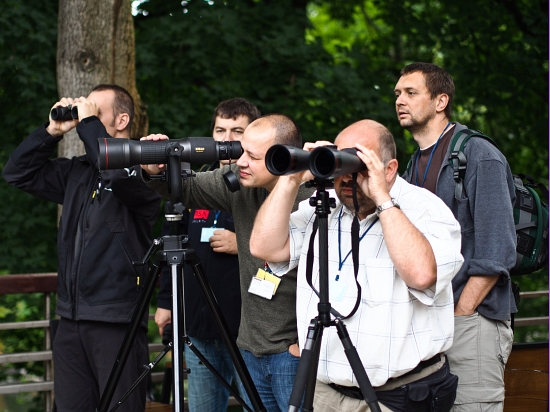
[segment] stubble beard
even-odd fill
[[[413,136],[427,133],[429,130],[429,123],[433,116],[428,116],[419,120],[412,117],[409,119],[405,119],[400,121],[400,125],[405,129],[409,131]]]
[[[359,208],[359,214],[366,216],[370,212],[376,208],[375,203],[363,193],[358,186],[356,193],[357,193],[357,201]],[[355,208],[353,200],[353,197],[344,195],[342,191],[343,187],[353,187],[343,184],[335,191],[340,202],[350,211],[355,212]]]

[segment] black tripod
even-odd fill
[[[174,411],[184,412],[184,388],[182,352],[184,342],[242,405],[247,411],[251,410],[229,384],[196,348],[185,334],[183,264],[187,263],[191,266],[210,308],[219,331],[226,345],[237,372],[255,411],[266,411],[234,340],[213,293],[207,281],[195,251],[184,247],[187,243],[187,236],[180,234],[179,223],[185,206],[181,203],[182,191],[182,178],[192,177],[192,172],[182,172],[180,157],[181,153],[180,145],[174,144],[167,147],[169,164],[165,174],[172,199],[167,203],[166,218],[170,223],[170,235],[154,241],[142,264],[148,260],[155,248],[162,244],[163,250],[156,253],[154,265],[150,272],[133,315],[129,328],[123,341],[96,412],[107,412],[122,372],[142,319],[146,312],[163,266],[170,265],[172,284],[172,319],[173,341],[167,345],[155,360],[145,367],[145,371],[119,401],[109,412],[116,410],[139,383],[171,348],[172,349],[174,366]]]
[[[328,266],[328,232],[327,217],[330,212],[330,205],[334,205],[334,201],[325,190],[327,181],[316,178],[314,182],[317,186],[317,196],[310,199],[310,205],[315,207],[316,218],[319,230],[319,289],[318,316],[311,321],[295,379],[289,402],[289,412],[295,412],[299,410],[302,399],[304,399],[302,411],[313,411],[313,400],[323,331],[325,327],[335,326],[351,368],[358,382],[363,397],[373,412],[381,412],[376,395],[357,352],[350,339],[341,315],[332,308],[329,299]],[[331,319],[331,312],[336,316],[333,322]],[[312,239],[316,233],[311,234]],[[308,260],[308,265],[313,263]]]

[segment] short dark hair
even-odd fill
[[[302,148],[302,136],[300,131],[294,120],[287,116],[282,114],[274,113],[275,114],[270,114],[259,117],[253,125],[254,128],[268,122],[275,130],[275,137],[273,144],[289,145],[295,147]]]
[[[219,117],[226,119],[235,119],[240,116],[246,116],[251,123],[262,115],[256,106],[245,99],[237,97],[219,103],[214,111],[211,123],[211,129],[214,129],[216,118]]]
[[[132,97],[128,91],[124,88],[118,85],[114,84],[98,84],[91,92],[98,91],[112,90],[115,95],[113,106],[113,112],[115,117],[122,113],[127,113],[129,116],[129,122],[125,130],[130,132],[132,123],[134,118],[134,102]]]
[[[449,99],[448,103],[445,109],[445,114],[450,120],[452,113],[452,104],[455,91],[455,86],[451,76],[442,68],[440,66],[430,63],[420,62],[416,62],[406,66],[401,70],[400,75],[403,76],[416,72],[420,72],[424,75],[426,86],[432,99],[436,98],[440,94],[444,93],[448,95]]]

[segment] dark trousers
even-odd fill
[[[121,345],[129,325],[127,324],[92,321],[74,321],[61,318],[55,336],[53,344],[54,378],[54,390],[57,412],[95,412],[109,377]],[[109,410],[116,404],[144,370],[143,365],[149,363],[148,354],[147,338],[145,328],[141,328],[138,333],[110,405]],[[143,411],[145,407],[146,379],[140,383],[117,411],[121,412],[135,412]]]

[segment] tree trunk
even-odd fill
[[[60,0],[58,16],[57,81],[59,97],[74,97],[87,96],[96,85],[103,83],[117,84],[127,89],[134,99],[135,114],[130,137],[140,137],[146,135],[148,127],[146,108],[141,102],[137,89],[135,75],[135,43],[133,19],[131,12],[131,0]],[[58,148],[58,156],[69,158],[84,154],[84,146],[74,129],[65,135]],[[58,208],[58,224],[62,209],[61,204]]]
[[[135,47],[133,18],[131,12],[131,0],[59,0],[57,67],[57,81],[59,96],[74,97],[87,96],[95,86],[101,83],[114,83],[126,88],[134,99],[136,113],[132,127],[132,137],[140,137],[146,134],[148,126],[146,108],[141,103],[136,85],[135,72]],[[59,157],[70,157],[83,154],[85,148],[74,131],[65,136],[59,147]]]

